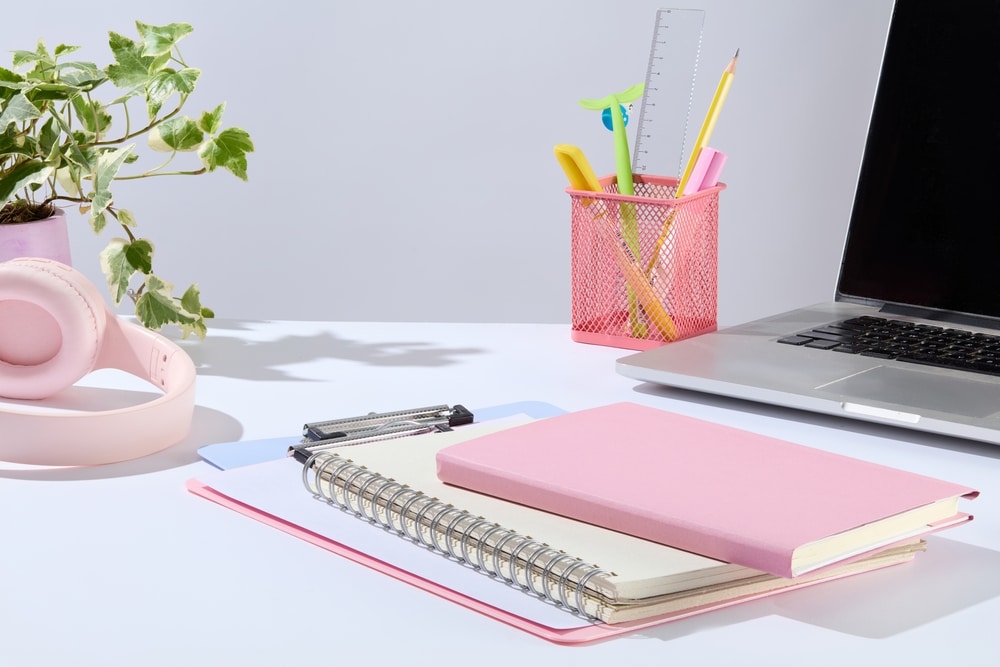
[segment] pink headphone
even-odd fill
[[[47,259],[23,258],[0,263],[0,397],[22,400],[46,398],[71,385],[91,371],[102,368],[116,368],[147,380],[165,393],[145,404],[98,412],[43,412],[0,406],[0,460],[39,465],[92,465],[128,460],[160,451],[187,436],[193,415],[196,372],[192,360],[179,346],[161,335],[116,317],[91,282],[72,267]]]

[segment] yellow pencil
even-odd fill
[[[735,54],[725,69],[722,75],[714,96],[707,113],[681,179],[675,196],[679,198],[683,195],[700,152],[708,144],[734,77],[739,52],[738,48]]]
[[[689,180],[702,149],[708,145],[710,139],[734,77],[739,51],[738,48],[722,75],[682,176],[678,184],[674,197],[679,198],[683,196]],[[650,259],[646,267],[646,275],[649,276],[658,261],[662,247],[666,241],[674,216],[671,214],[664,223],[662,231],[654,246]]]

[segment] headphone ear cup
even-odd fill
[[[107,308],[97,289],[80,273],[71,267],[51,260],[31,258],[22,258],[0,263],[0,396],[15,399],[38,399],[50,396],[71,385],[93,369],[99,355],[107,322]]]

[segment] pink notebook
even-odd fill
[[[905,539],[926,534],[967,521],[973,517],[957,510],[959,498],[974,498],[979,492],[964,486],[633,403],[620,403],[542,419],[444,448],[437,454],[437,471],[441,481],[715,558],[789,578],[857,559]]]

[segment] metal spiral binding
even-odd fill
[[[303,467],[302,479],[305,486],[315,497],[408,540],[534,596],[591,620],[599,620],[597,613],[587,609],[601,604],[599,590],[588,590],[587,586],[595,577],[608,576],[609,572],[526,536],[455,507],[368,469],[334,452],[320,451],[310,456]]]

